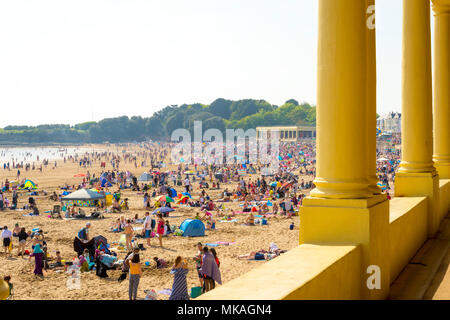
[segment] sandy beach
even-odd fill
[[[144,267],[138,293],[140,299],[145,297],[144,289],[158,291],[172,287],[173,277],[170,273],[170,269],[176,257],[180,255],[189,260],[189,272],[187,278],[188,288],[200,286],[193,258],[197,251],[195,244],[200,241],[204,244],[219,241],[230,241],[236,244],[216,248],[221,263],[220,268],[223,282],[225,283],[261,265],[265,261],[252,261],[240,260],[235,256],[263,249],[268,250],[270,243],[275,242],[280,249],[289,250],[298,245],[299,238],[298,233],[299,219],[297,215],[291,219],[280,217],[269,218],[267,227],[259,225],[251,227],[242,225],[246,216],[242,215],[237,223],[219,223],[220,218],[216,217],[216,230],[206,230],[206,237],[194,238],[182,237],[170,235],[163,238],[164,248],[160,249],[157,238],[152,239],[152,247],[147,247],[144,239],[139,239],[137,243],[143,243],[147,250],[141,251],[141,262],[150,261],[150,267]],[[13,229],[15,222],[28,231],[34,228],[42,228],[48,245],[48,251],[52,257],[58,249],[64,260],[71,261],[76,255],[73,249],[73,241],[78,232],[85,224],[87,220],[69,220],[51,219],[44,212],[52,209],[57,202],[50,200],[49,196],[54,192],[61,194],[60,186],[64,184],[79,185],[83,178],[73,176],[89,171],[98,175],[103,171],[98,160],[90,168],[83,168],[76,162],[57,160],[57,167],[53,168],[54,160],[42,171],[21,169],[21,178],[31,179],[37,184],[40,195],[35,197],[41,216],[23,216],[32,210],[0,211],[0,225]],[[66,284],[68,274],[44,270],[44,278],[40,279],[33,274],[34,260],[17,256],[17,240],[14,241],[13,257],[6,259],[2,253],[0,257],[0,276],[11,275],[14,286],[14,300],[29,299],[49,300],[58,299],[68,300],[79,299],[128,299],[128,280],[121,283],[116,281],[121,273],[120,269],[108,271],[109,279],[103,279],[96,276],[94,271],[81,274],[81,290],[68,290]],[[129,198],[130,210],[120,213],[106,213],[104,219],[92,220],[91,236],[103,235],[111,243],[119,241],[122,233],[114,233],[110,231],[111,223],[122,215],[132,218],[137,214],[142,219],[146,211],[143,207],[143,197],[127,188],[121,191],[122,198]],[[171,225],[180,225],[186,218],[193,218],[200,208],[177,207],[168,219]],[[141,160],[137,158],[138,168],[132,163],[120,163],[120,171],[128,170],[137,176],[150,169],[139,166]],[[1,167],[0,172],[0,180],[15,180],[18,169],[5,170]],[[164,258],[170,266],[164,269],[156,269],[153,257]],[[22,208],[28,201],[28,192],[22,190],[19,195],[18,208]],[[225,207],[231,210],[238,210],[239,203],[225,203]],[[231,191],[236,186],[236,182],[221,185],[222,192],[227,186]],[[194,186],[193,198],[199,198],[198,181]],[[206,190],[213,199],[217,199],[218,190]],[[115,152],[120,149],[115,147],[95,146]],[[126,252],[116,251],[120,260],[124,258]],[[295,230],[288,230],[291,222],[295,222]],[[158,299],[168,299],[167,295],[158,294]],[[185,189],[179,185],[176,189],[179,193]],[[113,170],[111,164],[107,163],[106,170]],[[246,177],[255,180],[260,175],[256,175]],[[114,186],[109,191],[114,193],[118,188]],[[6,197],[11,198],[11,193],[6,193]],[[47,196],[42,195],[43,190],[47,192]],[[86,214],[93,209],[87,208]],[[267,279],[267,281],[276,281],[276,279]]]

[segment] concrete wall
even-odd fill
[[[439,183],[440,193],[440,207],[441,215],[440,217],[441,221],[447,216],[450,210],[450,179],[440,179]]]
[[[327,243],[321,244],[302,244],[279,257],[271,261],[267,262],[245,274],[199,297],[198,299],[211,300],[304,300],[315,299],[319,300],[336,299],[340,300],[351,299],[362,299],[361,281],[366,275],[362,267],[363,263],[362,245],[331,245]],[[389,260],[390,268],[390,282],[394,281],[427,239],[429,200],[425,197],[403,197],[392,199],[389,203],[390,210],[388,231],[389,237],[385,250]],[[441,220],[447,215],[450,203],[450,180],[440,180],[439,192],[440,196],[440,214]]]
[[[196,298],[202,300],[290,300],[327,299],[356,299],[360,298],[361,256],[360,246],[339,246],[313,245],[305,244],[297,247],[271,261],[265,263],[240,277]],[[254,263],[263,263],[255,261]]]
[[[427,239],[427,211],[428,207],[426,197],[416,197],[412,198],[406,197],[404,198],[395,198],[390,201],[389,250],[390,256],[390,279],[391,283],[396,279],[399,274],[412,258],[418,250]]]

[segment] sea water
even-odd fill
[[[0,150],[0,163],[9,162],[15,161],[16,163],[25,162],[23,163],[29,162],[47,160],[54,160],[66,158],[77,155],[80,156],[84,155],[86,152],[91,153],[96,151],[99,152],[104,151],[96,149],[84,147],[16,147],[2,147]]]

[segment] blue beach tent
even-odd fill
[[[201,221],[197,219],[186,219],[180,226],[180,228],[183,232],[183,236],[188,237],[195,237],[204,236],[205,234],[205,226],[202,221]]]

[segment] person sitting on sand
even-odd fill
[[[62,261],[62,257],[60,251],[58,251],[60,250],[56,251],[55,258],[55,262],[54,267],[61,267],[63,266]]]
[[[159,269],[166,268],[167,266],[167,262],[163,259],[162,258],[154,257],[153,260],[154,260],[156,264],[156,268]]]
[[[113,213],[120,212],[121,212],[121,207],[118,200],[115,197],[113,204]]]
[[[71,217],[75,217],[77,213],[76,208],[76,204],[74,204],[72,208],[70,210],[70,215]]]
[[[125,211],[129,210],[128,199],[129,198],[125,198],[121,205],[120,204],[121,210],[125,210]]]
[[[86,213],[85,212],[82,208],[78,208],[78,211],[75,217],[78,218],[84,218],[86,217]]]
[[[253,213],[250,213],[247,219],[246,220],[245,225],[250,226],[255,226],[255,219]]]

